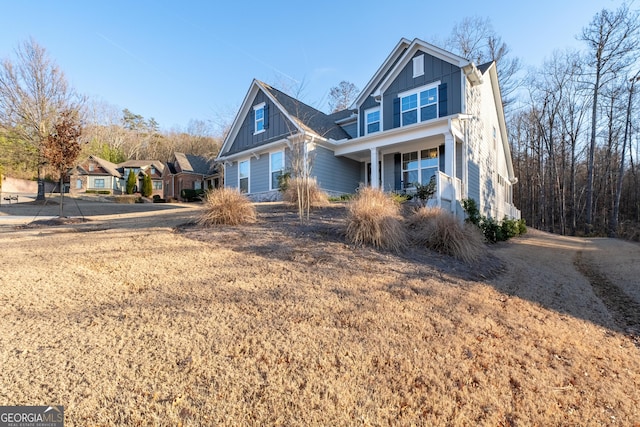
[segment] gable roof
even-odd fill
[[[169,168],[170,173],[175,174],[182,172],[193,173],[203,175],[211,175],[217,173],[217,168],[213,161],[202,156],[177,152],[174,153],[175,161],[167,164]],[[175,167],[179,165],[179,169]]]
[[[350,115],[352,111],[346,110],[328,115],[281,91],[261,81],[254,79],[235,118],[230,130],[222,145],[218,158],[224,158],[224,154],[228,152],[237,136],[244,119],[250,111],[252,103],[259,91],[263,92],[271,102],[295,128],[290,130],[292,134],[299,133],[310,134],[324,140],[342,140],[350,136],[335,122]]]
[[[89,159],[94,161],[103,169],[112,176],[121,177],[121,173],[117,170],[118,166],[117,165],[94,155],[89,155]],[[89,174],[91,172],[86,172]]]
[[[156,167],[154,168],[161,173],[164,169],[164,164],[157,160],[129,160],[124,162],[117,165],[118,168],[141,168],[143,169],[150,166]]]

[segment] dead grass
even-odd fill
[[[256,219],[256,211],[255,207],[247,197],[234,188],[223,187],[209,191],[206,196],[204,210],[197,223],[204,226],[219,225],[231,225],[233,226],[253,223]]]
[[[320,207],[329,205],[328,195],[320,189],[315,178],[308,178],[306,181],[308,184],[303,180],[299,178],[288,178],[287,188],[283,195],[283,200],[288,203],[296,205],[298,204],[298,196],[299,192],[305,192],[308,196],[308,201],[311,207]]]
[[[410,239],[414,244],[428,248],[450,256],[469,264],[477,263],[487,252],[487,248],[484,243],[482,234],[477,227],[461,222],[451,214],[438,208],[420,207],[409,216],[407,223]]]
[[[640,350],[579,297],[593,293],[572,267],[570,239],[557,240],[567,247],[539,248],[516,241],[491,247],[509,261],[515,248],[524,250],[513,274],[504,275],[506,283],[467,281],[460,274],[466,267],[434,253],[417,260],[401,255],[345,245],[326,224],[344,221],[338,210],[321,209],[313,213],[311,225],[300,225],[290,210],[262,212],[254,225],[243,227],[185,227],[179,232],[158,228],[150,216],[147,228],[123,228],[76,234],[37,230],[1,232],[0,285],[0,404],[64,404],[67,425],[249,426],[382,425],[514,426],[529,425],[636,425],[640,419]],[[576,300],[576,311],[557,310],[538,297]],[[531,298],[519,297],[510,285],[529,291]],[[99,247],[101,256],[89,256]]]
[[[406,247],[407,241],[399,206],[390,196],[380,190],[369,187],[364,187],[359,189],[357,196],[349,202],[346,226],[346,237],[348,241],[356,245],[371,245],[377,248],[399,252]]]

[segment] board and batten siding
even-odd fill
[[[311,152],[313,156],[313,160],[311,174],[315,176],[321,189],[345,193],[354,193],[358,187],[360,182],[360,173],[361,163],[341,156],[336,157],[333,151],[322,146],[316,145],[315,149]]]
[[[262,91],[258,91],[252,102],[248,112],[244,118],[237,134],[229,150],[226,155],[237,153],[267,144],[289,136],[294,126],[270,100],[268,96]],[[268,126],[264,132],[254,135],[254,112],[253,107],[264,102],[268,112]]]
[[[424,55],[424,75],[413,78],[413,61],[409,61],[394,80],[385,91],[383,95],[383,110],[382,119],[383,129],[387,130],[394,128],[394,121],[393,100],[397,98],[400,93],[439,81],[441,85],[446,84],[446,115],[461,113],[462,107],[462,93],[461,68],[455,65],[437,58],[419,50],[413,57]],[[438,116],[443,116],[442,110]],[[361,116],[361,122],[365,121]]]

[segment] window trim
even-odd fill
[[[266,102],[263,102],[253,107],[254,132],[253,134],[256,135],[265,132],[266,128],[264,127],[265,121],[264,113],[265,113],[264,109],[265,109]],[[262,117],[261,119],[257,119],[256,114],[257,110],[262,110]],[[258,130],[258,124],[262,122],[262,129]]]
[[[279,189],[277,188],[273,188],[273,173],[278,171],[282,174],[284,174],[285,166],[285,154],[284,150],[277,150],[279,151],[270,152],[269,155],[269,185],[270,191],[277,190]],[[276,154],[281,154],[282,156],[282,165],[281,169],[275,170],[273,168],[272,156]]]
[[[247,190],[245,194],[250,194],[250,185],[251,165],[250,158],[243,160],[238,160],[238,170],[237,175],[238,179],[237,183],[237,187],[240,192],[242,192],[241,188],[241,184],[240,180],[246,178],[241,178],[241,163],[242,163],[246,162],[248,166],[247,175],[246,177],[247,181]]]
[[[382,123],[381,120],[381,109],[379,106],[377,107],[370,108],[365,110],[364,115],[364,122],[365,120],[364,129],[364,134],[366,135],[380,132]],[[378,112],[378,121],[369,123],[368,120],[368,115],[377,112]],[[368,128],[370,124],[374,124],[372,123],[378,123],[378,129],[377,131],[369,132]]]
[[[436,106],[436,118],[439,118],[439,93],[438,88],[441,83],[439,80],[425,85],[400,93],[396,96],[400,99],[400,127],[402,127],[418,123],[427,120],[433,120],[431,119],[422,120],[422,108],[432,105]],[[414,108],[404,111],[402,108],[402,100],[412,95],[416,95],[417,104],[415,108],[417,111],[417,121],[414,123],[404,124],[404,118],[403,113],[413,111]],[[423,105],[421,104],[420,95],[421,93],[432,89],[436,89],[436,97],[435,102]]]
[[[94,188],[107,188],[105,187],[106,183],[106,180],[103,178],[95,178],[93,184],[94,184]],[[98,186],[98,181],[100,181],[102,185],[100,186]]]
[[[401,170],[402,188],[405,190],[412,190],[416,188],[412,184],[414,183],[407,183],[404,179],[405,172],[417,171],[417,182],[423,183],[422,174],[423,170],[431,169],[435,168],[437,174],[440,170],[439,162],[440,160],[440,153],[438,147],[433,147],[429,148],[418,148],[414,150],[401,153]],[[422,151],[430,151],[435,149],[436,157],[436,166],[431,166],[423,167],[421,163],[423,159],[422,158]],[[411,154],[413,153],[417,153],[416,167],[409,169],[404,169],[404,158],[405,154]]]

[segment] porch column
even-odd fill
[[[370,148],[371,156],[371,179],[369,184],[373,188],[379,188],[379,183],[380,181],[378,165],[379,162],[378,157],[378,153],[377,148]]]
[[[445,133],[445,158],[444,165],[445,167],[443,172],[447,175],[451,177],[455,177],[455,141],[453,135],[450,133]]]

